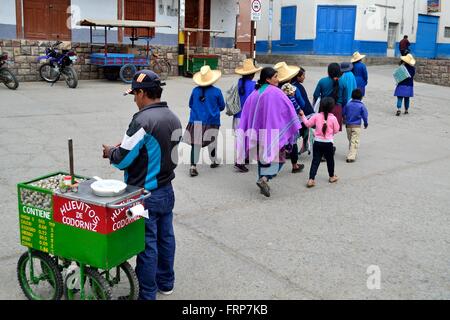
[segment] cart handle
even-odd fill
[[[111,204],[107,204],[106,207],[114,209],[121,209],[129,206],[137,202],[142,201],[150,197],[151,196],[151,192],[144,190],[144,195],[143,195],[138,198],[133,200],[133,201],[122,204],[116,205]]]

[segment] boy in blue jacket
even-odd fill
[[[368,113],[367,109],[362,101],[361,102],[363,96],[362,92],[359,88],[352,91],[352,100],[345,105],[343,110],[343,114],[344,122],[346,125],[347,135],[349,142],[349,152],[347,156],[346,162],[349,163],[356,161],[357,151],[360,143],[361,123],[363,120],[364,124],[364,129],[367,129],[368,125]]]

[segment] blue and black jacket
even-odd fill
[[[125,171],[125,182],[130,185],[142,187],[150,191],[168,184],[175,178],[174,170],[177,166],[178,158],[177,146],[181,138],[182,129],[180,121],[176,115],[169,109],[166,102],[160,102],[145,107],[135,114],[125,134],[122,142],[120,146],[111,150],[109,156],[110,162],[119,169]]]

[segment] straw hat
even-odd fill
[[[194,74],[193,79],[193,80],[197,85],[202,86],[207,86],[211,85],[217,81],[221,76],[222,72],[218,70],[211,70],[210,66],[209,65],[205,65],[201,67],[200,71]]]
[[[255,67],[253,61],[253,59],[249,58],[251,59],[245,59],[243,62],[243,66],[235,69],[235,73],[239,74],[240,75],[246,75],[253,74],[261,70],[263,68],[261,67]]]
[[[358,51],[354,53],[353,53],[351,61],[351,63],[353,63],[363,59],[363,58],[367,56],[365,55],[361,55]]]
[[[407,54],[406,56],[402,56],[401,59],[403,61],[412,66],[414,66],[416,64],[416,60],[414,58],[411,54]]]
[[[283,82],[291,80],[293,77],[297,75],[300,70],[300,67],[296,66],[289,66],[284,62],[280,62],[276,64],[275,64],[274,68],[278,73],[278,78],[279,82]]]

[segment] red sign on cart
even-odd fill
[[[55,194],[54,199],[54,213],[53,217],[54,221],[77,228],[99,233],[104,234],[109,234],[125,227],[140,218],[139,216],[132,218],[127,217],[126,212],[128,208],[115,209],[91,204],[82,201],[70,199]],[[116,204],[123,204],[139,197],[137,195],[136,197],[130,198]]]

